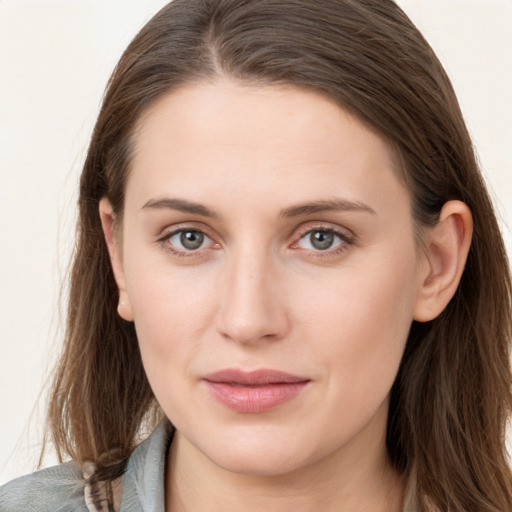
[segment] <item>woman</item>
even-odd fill
[[[111,79],[95,129],[81,179],[77,250],[72,275],[66,344],[55,379],[48,421],[59,455],[75,461],[11,482],[0,493],[1,510],[241,510],[506,511],[512,506],[512,489],[503,436],[511,405],[509,364],[511,283],[502,239],[453,90],[432,50],[401,10],[392,1],[175,0],[154,17],[127,48]],[[139,445],[144,430],[155,431]]]

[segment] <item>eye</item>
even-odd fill
[[[343,236],[332,230],[326,229],[316,229],[308,232],[300,238],[297,244],[300,248],[318,251],[324,251],[336,248],[346,242]]]
[[[168,242],[178,251],[195,251],[211,244],[212,240],[206,235],[200,231],[196,230],[184,229],[175,232],[167,237]]]

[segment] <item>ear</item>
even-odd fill
[[[99,212],[102,225],[103,231],[108,249],[115,280],[118,288],[119,294],[118,313],[125,321],[133,321],[133,314],[126,288],[126,284],[119,237],[115,234],[115,215],[110,201],[104,197],[99,201]]]
[[[421,322],[429,321],[437,317],[445,308],[455,293],[462,275],[471,243],[473,228],[473,222],[471,212],[465,203],[456,200],[445,203],[441,211],[438,222],[435,226],[428,231],[425,241],[425,252],[420,274],[420,281],[414,311],[414,320]]]

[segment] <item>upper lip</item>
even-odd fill
[[[227,368],[207,375],[203,377],[204,380],[215,383],[221,383],[238,385],[255,386],[261,385],[294,383],[310,381],[310,379],[285,372],[271,369],[260,369],[252,371],[245,371],[238,369]]]

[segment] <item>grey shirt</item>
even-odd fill
[[[10,482],[0,488],[0,512],[90,512],[94,510],[100,512],[109,512],[107,508],[88,506],[86,502],[86,484],[81,466],[73,462],[67,462],[60,465],[38,471]],[[136,448],[129,459],[126,469],[119,512],[165,512],[164,480],[167,449],[172,438],[172,425],[167,421],[163,421],[147,439]],[[414,512],[418,510],[414,488],[409,483],[404,502],[403,512]]]
[[[80,466],[73,462],[67,462],[60,465],[41,470],[14,480],[0,487],[0,512],[90,512],[85,500],[86,485]],[[163,422],[149,437],[134,450],[127,463],[119,512],[164,512],[164,478],[167,449],[172,435],[172,428],[168,422]]]

